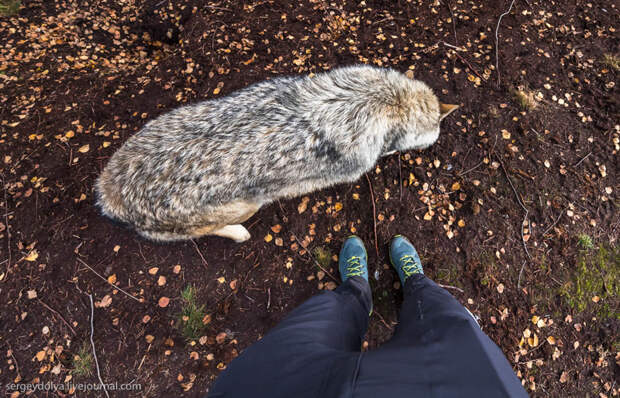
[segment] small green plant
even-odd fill
[[[81,347],[77,354],[74,355],[72,363],[73,369],[71,370],[71,374],[77,377],[87,377],[93,375],[93,369],[94,361],[91,350],[91,347],[88,342],[84,342]]]
[[[332,254],[329,250],[324,248],[325,247],[318,246],[313,250],[313,254],[316,260],[322,267],[327,268],[330,264],[332,260]]]
[[[594,248],[594,245],[592,239],[589,235],[585,234],[580,234],[578,237],[578,243],[581,248],[589,250]]]
[[[534,92],[526,89],[516,89],[512,92],[516,101],[521,107],[522,109],[527,110],[533,109],[537,107],[538,103],[534,96]]]
[[[181,313],[179,316],[179,323],[182,335],[187,339],[190,340],[196,339],[202,335],[205,329],[205,324],[202,322],[205,317],[205,309],[204,305],[198,305],[196,301],[196,288],[189,284],[182,292],[181,295],[183,302]]]
[[[616,71],[620,70],[620,57],[610,54],[604,54],[602,61],[603,64],[615,70]]]
[[[17,14],[21,6],[21,1],[17,0],[0,0],[0,16],[9,16]]]

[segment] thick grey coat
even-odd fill
[[[441,105],[429,87],[394,70],[363,66],[351,66],[310,77],[284,77],[258,83],[224,97],[178,108],[149,122],[113,155],[96,183],[98,203],[105,215],[131,225],[143,236],[158,240],[188,239],[208,234],[220,235],[240,241],[249,239],[249,232],[239,224],[249,218],[262,206],[279,198],[297,196],[339,183],[355,181],[374,166],[380,156],[396,151],[427,147],[438,139],[440,120],[456,107]]]

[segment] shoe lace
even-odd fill
[[[351,256],[351,257],[347,259],[347,265],[345,269],[347,274],[349,277],[356,276],[363,276],[363,266],[360,261],[362,257],[355,256]]]
[[[420,272],[421,265],[414,259],[414,257],[408,254],[404,254],[400,259],[402,264],[401,268],[405,276],[408,277],[414,274]]]

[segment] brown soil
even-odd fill
[[[53,2],[24,1],[17,15],[0,17],[0,167],[3,189],[0,193],[0,347],[0,383],[62,381],[96,382],[97,376],[79,376],[74,369],[74,356],[90,337],[90,292],[96,302],[94,338],[103,380],[142,384],[140,393],[114,393],[110,396],[201,396],[230,360],[305,299],[335,285],[329,274],[338,277],[334,255],[345,237],[355,232],[367,243],[375,306],[367,338],[370,350],[390,338],[402,298],[387,256],[387,242],[394,233],[406,234],[418,247],[428,276],[443,284],[477,315],[485,332],[501,347],[532,396],[618,396],[618,298],[601,291],[581,309],[560,293],[575,283],[575,271],[584,257],[594,257],[598,247],[611,249],[611,271],[618,272],[618,104],[617,71],[604,55],[618,57],[617,6],[605,1],[518,1],[501,22],[498,46],[500,77],[495,67],[495,31],[499,15],[508,9],[509,1],[466,2],[420,1],[250,1],[193,1],[82,2],[57,0]],[[434,88],[445,102],[462,104],[461,109],[443,122],[441,139],[428,150],[383,158],[367,179],[267,206],[245,224],[254,237],[243,245],[211,236],[193,243],[155,244],[104,220],[93,206],[93,182],[111,154],[146,121],[181,104],[224,95],[252,83],[278,75],[317,72],[358,61],[410,71]],[[190,283],[198,289],[198,301],[211,316],[202,337],[188,342],[179,331],[180,293]],[[80,261],[137,298],[139,303],[104,282]],[[326,274],[315,264],[318,247],[327,253]],[[578,249],[586,234],[595,247]],[[166,308],[157,305],[161,297],[171,298]],[[376,204],[376,234],[370,188]],[[601,316],[601,308],[611,309],[611,316]]]

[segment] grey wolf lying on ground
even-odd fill
[[[340,68],[311,77],[283,77],[255,84],[224,97],[178,108],[150,121],[112,156],[96,183],[97,202],[105,216],[131,226],[147,238],[163,241],[190,239],[205,235],[218,235],[242,242],[251,236],[241,224],[262,206],[279,198],[297,196],[340,183],[354,182],[374,166],[379,157],[393,152],[428,147],[438,139],[440,121],[458,106],[441,104],[428,86],[393,70],[360,65]]]

